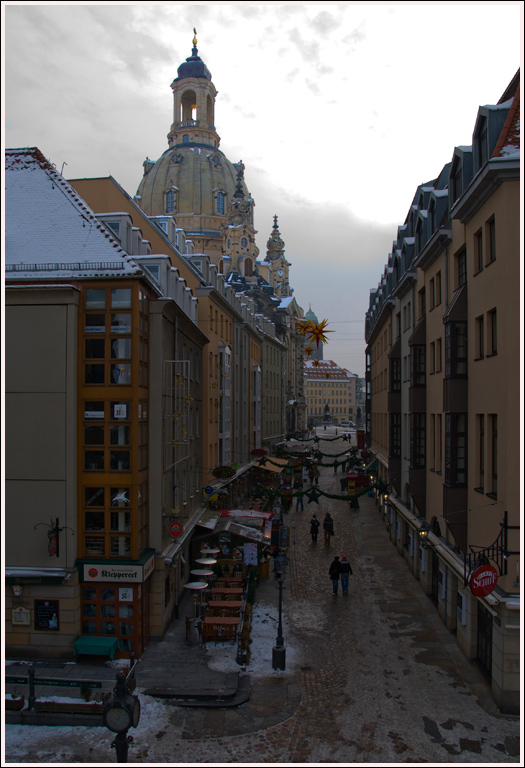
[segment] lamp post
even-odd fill
[[[278,581],[279,593],[279,609],[278,632],[276,639],[276,643],[272,650],[272,665],[273,669],[285,670],[286,666],[286,649],[284,645],[284,641],[282,627],[282,592],[287,562],[287,559],[281,551],[275,559],[276,571],[276,576]]]
[[[427,549],[430,545],[428,540],[428,536],[430,529],[430,525],[424,518],[421,522],[418,532],[419,539],[420,545],[423,549]]]
[[[118,672],[116,676],[116,683],[113,696],[106,701],[103,712],[103,724],[117,736],[111,746],[116,749],[117,762],[122,763],[127,762],[129,744],[134,738],[127,733],[130,727],[137,728],[140,718],[140,702],[138,697],[129,693],[128,680],[124,673]],[[130,654],[131,666],[130,675],[133,674],[133,654]]]

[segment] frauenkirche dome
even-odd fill
[[[168,148],[156,162],[147,159],[143,164],[144,174],[137,191],[136,201],[149,216],[175,215],[177,224],[195,244],[195,252],[207,252],[214,261],[221,256],[223,228],[227,221],[228,208],[233,199],[240,179],[245,198],[252,199],[243,180],[244,166],[241,161],[236,164],[230,162],[219,148],[220,138],[215,129],[214,110],[217,92],[211,78],[211,73],[198,55],[197,40],[194,36],[192,54],[178,69],[178,76],[171,85],[174,99],[173,123],[168,136]]]

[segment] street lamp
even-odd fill
[[[272,650],[272,665],[273,669],[278,669],[285,670],[286,666],[286,650],[284,645],[284,641],[282,627],[282,593],[283,585],[287,563],[287,559],[281,551],[275,559],[275,571],[278,582],[279,590],[279,610],[278,633],[276,639],[276,643]]]
[[[140,718],[140,702],[137,696],[131,695],[129,692],[127,679],[123,672],[118,672],[116,676],[116,683],[113,696],[105,702],[103,713],[103,724],[117,736],[111,746],[116,749],[117,763],[127,763],[128,747],[133,738],[127,734],[130,727],[137,728]]]
[[[418,531],[418,534],[420,545],[423,549],[427,549],[430,545],[428,539],[428,535],[430,530],[430,526],[428,522],[424,519],[420,522],[420,527]]]

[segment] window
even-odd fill
[[[175,190],[171,189],[166,193],[166,197],[165,212],[167,213],[171,213],[176,211],[176,195]]]
[[[411,468],[416,469],[424,468],[426,461],[426,413],[410,413],[410,464]]]
[[[490,485],[491,489],[488,495],[494,498],[497,498],[497,484],[498,464],[497,431],[497,422],[498,418],[496,414],[490,414],[490,428],[491,432],[490,437],[490,451],[491,483]]]
[[[476,233],[474,237],[475,243],[475,252],[474,256],[475,260],[475,273],[479,273],[483,268],[483,238],[481,230]]]
[[[467,477],[467,416],[463,413],[455,414],[447,413],[445,416],[445,483],[451,487],[461,487],[466,485]]]
[[[113,234],[120,240],[120,222],[116,221],[115,222],[111,222],[107,221],[109,222],[105,222],[106,226],[110,228],[111,229]]]
[[[482,315],[475,319],[475,360],[483,359],[484,355],[484,316]]]
[[[401,456],[401,413],[391,413],[390,416],[391,421],[390,438],[390,455],[392,458]]]
[[[487,260],[487,264],[492,263],[496,258],[496,248],[495,225],[495,220],[493,217],[487,224],[488,247]]]
[[[435,369],[436,373],[442,371],[442,339],[438,338],[436,341],[435,362]]]
[[[434,309],[435,305],[435,281],[433,277],[430,281],[430,287],[429,285],[430,293],[430,308],[431,312]]]
[[[435,277],[435,306],[440,306],[442,298],[441,291],[441,272],[438,272]]]
[[[484,475],[485,477],[485,416],[479,413],[476,417],[476,448],[477,456],[476,479],[476,486],[475,490],[483,492],[485,484]]]
[[[391,359],[390,369],[391,373],[391,392],[401,392],[401,359],[396,357]]]
[[[429,372],[430,374],[434,374],[436,369],[436,346],[435,342],[431,342],[430,347],[430,368]]]
[[[456,201],[462,194],[463,190],[463,176],[462,161],[458,156],[454,160],[453,166],[451,174],[451,180],[452,202]]]
[[[218,192],[216,196],[216,213],[220,214],[224,214],[225,210],[225,196],[223,192]]]
[[[456,256],[456,271],[457,289],[463,285],[467,282],[466,250],[462,249]]]
[[[426,350],[424,345],[415,345],[411,347],[410,353],[411,375],[411,387],[424,387],[426,384]]]
[[[452,378],[462,377],[467,375],[467,330],[465,322],[449,322],[445,324],[445,377]]]
[[[419,299],[419,316],[420,318],[425,316],[426,312],[426,297],[425,290],[424,288],[419,291],[418,297]]]
[[[497,312],[495,308],[489,312],[487,317],[488,335],[488,350],[487,356],[497,355]]]
[[[435,468],[436,472],[441,473],[442,469],[442,414],[437,414],[436,417],[435,447]]]

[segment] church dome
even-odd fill
[[[177,72],[178,76],[178,79],[185,78],[205,78],[210,81],[212,80],[212,76],[209,70],[199,56],[197,48],[194,46],[192,50],[192,56],[187,58],[178,68]]]
[[[310,321],[316,325],[318,325],[319,322],[317,317],[313,311],[312,312],[311,307],[310,305],[308,312],[304,315],[304,319],[308,321]]]
[[[144,175],[137,189],[136,201],[149,216],[175,216],[177,224],[194,243],[196,252],[207,252],[212,257],[221,255],[223,228],[228,222],[229,207],[241,190],[247,200],[252,200],[243,178],[244,166],[241,161],[237,164],[230,162],[219,148],[220,140],[215,128],[215,98],[217,93],[209,71],[198,55],[196,33],[194,34],[192,55],[178,67],[178,76],[171,85],[174,102],[174,119],[168,138],[168,148],[156,162],[147,160],[143,163]]]

